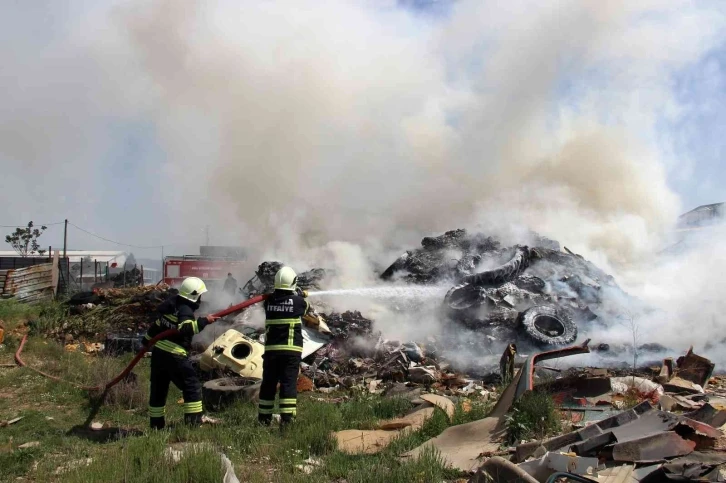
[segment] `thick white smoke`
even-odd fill
[[[525,224],[613,263],[625,263],[645,252],[679,211],[678,201],[666,184],[666,168],[658,146],[652,142],[656,120],[663,103],[673,102],[668,75],[685,65],[715,40],[716,21],[697,9],[685,17],[670,4],[617,2],[602,6],[576,1],[561,2],[555,7],[532,1],[513,8],[487,2],[456,1],[448,19],[424,20],[402,9],[361,2],[318,3],[302,7],[296,2],[269,2],[262,4],[149,2],[119,9],[117,28],[127,35],[143,74],[155,86],[154,116],[170,161],[170,174],[180,187],[176,197],[207,195],[200,208],[209,209],[245,234],[245,240],[290,256],[332,240],[360,241],[411,237],[491,218],[491,213],[504,213],[508,224]],[[663,43],[673,30],[680,32],[678,46],[666,52]]]

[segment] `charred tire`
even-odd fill
[[[233,377],[214,379],[204,383],[202,389],[202,397],[204,406],[212,411],[220,410],[230,405],[236,401],[258,401],[261,381],[255,378]]]
[[[400,271],[405,269],[411,252],[406,252],[393,262],[380,276],[381,279],[386,280],[391,279],[396,272]]]
[[[557,346],[569,344],[575,341],[577,337],[577,327],[568,313],[564,310],[554,305],[540,305],[529,308],[521,314],[521,323],[525,333],[536,345]]]
[[[534,276],[526,275],[521,275],[514,280],[513,279],[513,284],[522,290],[526,290],[530,292],[537,293],[542,293],[546,287],[546,282],[542,279],[538,277]]]
[[[79,292],[70,297],[67,303],[70,305],[82,305],[90,303],[94,304],[98,304],[100,301],[100,297],[92,292]]]
[[[454,311],[459,311],[464,310],[481,305],[482,301],[479,288],[469,284],[463,284],[452,287],[445,296],[444,302],[447,308]]]
[[[514,256],[506,263],[494,269],[468,276],[463,279],[463,282],[475,285],[482,285],[499,284],[507,282],[514,278],[522,271],[527,268],[529,260],[529,251],[527,247],[521,247],[517,246],[515,250]]]

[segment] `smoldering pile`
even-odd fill
[[[452,285],[444,300],[438,317],[445,321],[443,339],[458,340],[479,347],[480,352],[498,354],[506,344],[515,343],[534,349],[570,344],[582,338],[581,333],[610,327],[632,316],[632,310],[646,310],[641,304],[622,290],[612,277],[587,260],[565,248],[561,250],[558,242],[534,235],[532,247],[519,245],[504,247],[495,239],[479,234],[470,235],[464,230],[458,229],[434,238],[423,238],[420,248],[407,251],[380,275],[385,281],[400,280],[412,283],[448,283]],[[494,344],[497,350],[486,350]]]
[[[304,373],[319,387],[346,386],[372,380],[391,381],[412,381],[433,384],[455,378],[462,373],[474,374],[484,379],[495,380],[499,372],[498,361],[504,347],[514,342],[523,352],[536,352],[543,349],[571,344],[582,338],[581,332],[618,323],[637,302],[627,295],[607,273],[565,247],[563,252],[556,241],[534,236],[535,246],[503,246],[494,238],[459,229],[423,239],[420,248],[407,251],[380,275],[383,285],[450,285],[451,289],[430,315],[441,321],[439,333],[427,333],[415,340],[387,340],[367,314],[354,310],[337,313],[317,297],[310,299],[312,306],[318,310],[330,329],[331,342],[305,360]],[[244,289],[251,295],[271,290],[275,272],[284,264],[269,261],[261,264]],[[300,274],[300,287],[307,290],[316,290],[324,286],[329,270],[317,268]],[[259,319],[254,328],[238,327],[246,335],[257,338],[264,332]],[[395,303],[395,311],[407,311],[407,304]],[[237,320],[243,325],[250,319],[249,312]],[[606,344],[595,344],[593,348],[608,349]]]

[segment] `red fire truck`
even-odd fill
[[[200,278],[205,281],[210,289],[221,288],[229,272],[235,276],[239,276],[244,268],[245,261],[239,257],[232,258],[228,257],[199,256],[195,255],[186,255],[184,256],[169,256],[164,258],[164,273],[163,282],[171,286],[178,286],[183,282],[184,278],[192,276]]]

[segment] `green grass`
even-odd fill
[[[9,300],[0,300],[0,320],[10,323],[20,320],[26,320],[37,316],[42,306],[35,304],[24,304],[11,299]]]
[[[256,407],[250,403],[239,403],[212,415],[222,421],[221,425],[190,429],[184,426],[180,392],[172,386],[167,403],[168,430],[149,432],[146,408],[149,381],[148,358],[136,367],[137,382],[110,394],[92,419],[108,425],[114,429],[95,432],[80,429],[93,410],[94,398],[70,385],[52,381],[23,368],[0,368],[0,421],[23,416],[19,422],[0,429],[0,481],[15,481],[19,478],[35,481],[84,482],[89,481],[162,482],[169,481],[218,482],[222,481],[221,451],[231,460],[240,481],[257,482],[333,482],[345,480],[350,483],[376,481],[405,482],[451,482],[462,475],[445,467],[435,453],[427,452],[418,460],[401,462],[398,456],[437,435],[451,424],[460,424],[486,416],[490,405],[471,400],[471,409],[466,413],[460,404],[451,423],[440,409],[424,425],[422,429],[399,438],[377,455],[347,455],[337,450],[332,432],[344,429],[370,429],[380,420],[401,416],[413,407],[409,401],[382,397],[365,393],[352,394],[343,403],[335,400],[345,394],[324,395],[317,393],[302,394],[299,399],[298,418],[291,431],[281,434],[276,426],[263,427],[256,424]],[[106,358],[65,351],[60,344],[36,335],[30,337],[23,356],[28,364],[80,384],[94,385],[104,382],[121,370],[132,357]],[[53,317],[55,307],[25,308],[0,304],[0,312],[18,318]],[[165,453],[170,446],[188,448],[181,460],[175,463]],[[311,457],[321,461],[309,475],[295,468]],[[39,441],[41,446],[20,450],[17,446],[32,441]],[[2,362],[12,361],[12,353],[0,352]],[[118,438],[118,427],[129,432]]]
[[[517,444],[523,440],[542,439],[546,436],[557,432],[560,428],[560,419],[554,402],[551,396],[545,392],[527,391],[514,404],[511,411],[506,417],[507,435],[510,444]]]

